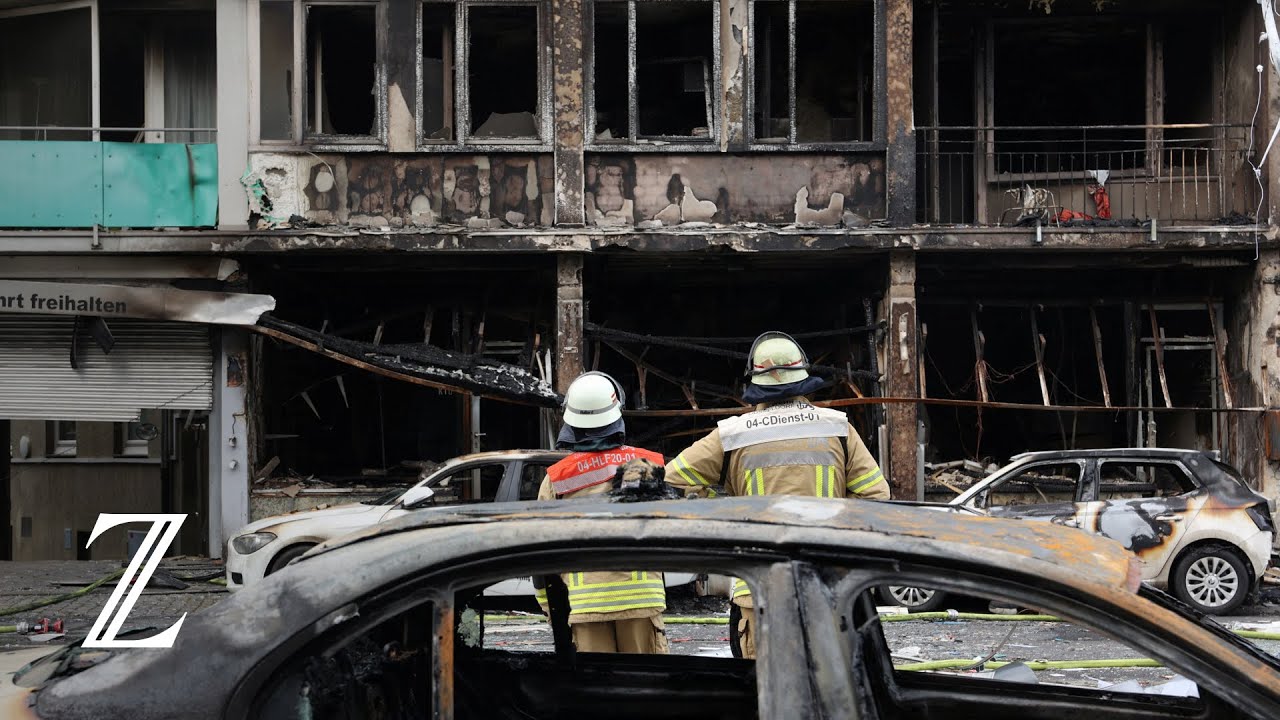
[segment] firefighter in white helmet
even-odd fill
[[[625,399],[620,386],[607,374],[592,371],[575,379],[566,393],[562,427],[557,440],[557,448],[573,450],[572,454],[550,467],[539,491],[539,500],[581,498],[610,492],[618,468],[632,460],[643,459],[661,467],[665,461],[661,454],[625,445],[625,427],[621,412]],[[569,572],[561,575],[567,586],[570,606],[569,621],[577,650],[583,652],[666,653],[668,648],[662,616],[666,606],[664,579],[660,572],[644,571]],[[545,588],[536,589],[540,605],[547,607]]]
[[[722,484],[729,495],[794,495],[838,498],[851,497],[879,500],[890,499],[889,487],[880,468],[843,412],[813,406],[806,396],[826,384],[822,379],[809,374],[807,357],[793,338],[781,332],[766,332],[757,338],[748,356],[747,373],[750,379],[742,399],[756,406],[751,412],[719,422],[715,430],[679,454],[666,469],[666,481],[687,494],[712,495],[711,485]],[[754,657],[754,610],[749,588],[741,579],[734,580],[732,598],[743,614],[738,629],[743,657]]]

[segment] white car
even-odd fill
[[[268,517],[244,526],[232,537],[225,550],[227,587],[233,590],[258,581],[283,567],[318,544],[415,511],[425,511],[457,504],[535,500],[548,467],[566,456],[566,452],[539,450],[514,450],[472,454],[451,459],[410,488],[393,490],[374,500]],[[485,592],[492,596],[533,596],[534,590],[530,578],[502,581]],[[667,574],[667,586],[684,585],[695,578],[685,574]]]

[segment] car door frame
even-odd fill
[[[434,626],[431,652],[435,655],[431,717],[444,720],[454,717],[455,682],[453,676],[458,640],[455,636],[456,616],[463,609],[455,604],[456,592],[524,573],[549,574],[561,571],[566,563],[581,563],[584,570],[605,569],[618,548],[589,542],[580,546],[516,550],[506,555],[426,568],[395,582],[341,602],[328,613],[281,641],[232,690],[223,717],[253,717],[255,705],[274,677],[311,646],[331,646],[416,607],[431,604]],[[814,638],[793,631],[803,625],[795,571],[797,559],[782,549],[753,549],[732,543],[691,550],[659,546],[636,551],[626,564],[714,567],[747,580],[761,607],[768,607],[768,613],[759,616],[756,700],[760,718],[796,716],[825,717],[807,710],[823,707],[823,689],[807,674],[794,673],[795,667],[807,667],[807,650]],[[557,645],[555,654],[560,660],[564,649]],[[851,677],[847,662],[843,667],[844,677]],[[810,613],[821,609],[810,603]]]

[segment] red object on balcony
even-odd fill
[[[1110,199],[1105,186],[1098,183],[1091,192],[1097,211],[1097,219],[1107,220],[1111,219]],[[1059,222],[1068,222],[1072,220],[1093,220],[1094,216],[1079,212],[1063,209],[1059,215]]]

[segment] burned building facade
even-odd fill
[[[1280,359],[1274,367],[1280,306],[1275,157],[1265,151],[1280,117],[1280,74],[1270,59],[1263,11],[1256,2],[1120,0],[217,0],[178,2],[0,0],[0,153],[8,170],[0,216],[0,281],[92,282],[273,297],[274,309],[252,324],[204,324],[187,382],[207,388],[194,402],[181,386],[159,400],[120,393],[141,371],[68,381],[85,408],[113,392],[129,411],[75,418],[70,407],[0,401],[15,448],[4,490],[13,558],[66,557],[63,540],[92,520],[47,508],[38,487],[97,487],[131,456],[107,441],[101,458],[65,457],[73,429],[154,442],[153,475],[128,487],[151,508],[200,516],[185,551],[214,553],[249,513],[366,496],[413,480],[424,466],[468,451],[547,446],[556,425],[554,394],[584,369],[607,370],[625,385],[631,441],[674,454],[725,415],[739,411],[745,353],[759,331],[793,331],[831,385],[815,398],[847,410],[903,498],[945,496],[929,469],[957,461],[1001,462],[1024,450],[1168,445],[1216,450],[1268,496],[1280,494]],[[18,322],[51,339],[39,353],[13,351],[15,367],[64,366],[77,328],[0,306],[0,356],[24,343]],[[85,334],[79,352],[113,358]],[[35,369],[15,383],[40,392]]]

